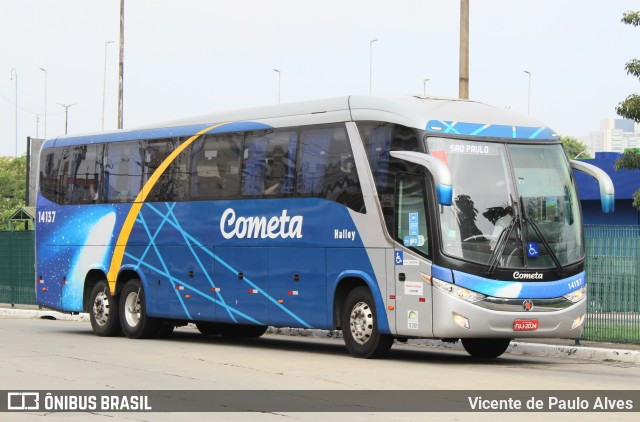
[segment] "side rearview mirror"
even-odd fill
[[[390,151],[390,156],[420,165],[426,168],[434,178],[435,186],[439,204],[448,206],[452,205],[452,198],[453,190],[451,173],[447,165],[437,158],[430,155],[418,152],[408,151]]]
[[[614,212],[615,204],[615,191],[613,183],[611,179],[607,173],[601,169],[595,166],[582,161],[570,160],[571,165],[573,169],[588,174],[597,180],[599,184],[602,210],[603,213],[609,214]]]

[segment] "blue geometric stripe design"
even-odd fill
[[[512,126],[510,125],[495,125],[480,123],[459,122],[435,120],[430,120],[425,127],[425,131],[433,133],[455,134],[464,135],[520,139],[543,140],[558,140],[557,134],[549,128],[545,127]]]
[[[177,278],[170,273],[155,241],[163,227],[170,226],[179,232],[193,257],[206,275],[210,287],[216,287],[198,256],[197,251],[205,253],[233,274],[238,277],[239,271],[215,254],[182,228],[173,211],[176,203],[165,204],[168,212],[164,213],[151,203],[145,203],[136,221],[144,230],[148,238],[148,245],[140,256],[136,256],[127,251],[124,255],[135,262],[135,270],[142,266],[168,278],[181,303],[183,309],[188,319],[192,319],[182,298],[175,286],[179,285],[224,308],[234,322],[237,322],[236,315],[256,324],[265,325],[265,323],[258,321],[226,303],[220,292],[216,292],[218,299]],[[307,328],[312,328],[312,326],[275,299],[245,275],[241,280],[250,286],[276,306],[293,318],[303,326]],[[151,211],[162,219],[155,233],[151,233],[144,217],[145,211]],[[163,268],[152,265],[147,258],[152,249]]]

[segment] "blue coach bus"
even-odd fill
[[[471,356],[497,357],[505,351],[513,337],[580,337],[586,310],[585,255],[581,213],[571,167],[588,173],[600,181],[603,212],[613,212],[613,187],[608,176],[594,166],[568,160],[556,135],[549,128],[524,116],[476,102],[434,98],[351,96],[336,99],[263,107],[210,115],[138,129],[46,140],[40,155],[37,212],[37,300],[40,305],[67,312],[89,312],[93,331],[102,337],[123,333],[130,338],[166,337],[178,326],[193,322],[204,335],[260,337],[269,326],[343,330],[346,347],[354,357],[383,357],[395,339],[432,338],[461,342]]]

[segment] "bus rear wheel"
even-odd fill
[[[393,336],[379,333],[378,324],[374,300],[372,295],[368,288],[362,286],[354,289],[348,294],[343,306],[341,322],[345,344],[350,354],[356,357],[363,358],[378,358],[386,355],[389,351],[393,343]]]
[[[481,358],[496,358],[503,354],[507,349],[510,343],[511,339],[489,338],[467,338],[461,340],[463,347],[472,357]]]
[[[140,280],[134,279],[126,283],[121,293],[120,314],[120,322],[124,333],[128,338],[137,339],[150,338],[155,336],[158,330],[158,320],[147,316],[145,294],[142,284]]]
[[[96,283],[93,288],[90,295],[89,310],[91,326],[96,335],[106,337],[119,335],[121,332],[121,328],[118,313],[118,300],[111,295],[108,284],[106,280],[101,280]]]

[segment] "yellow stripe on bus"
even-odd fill
[[[160,177],[181,152],[202,135],[214,129],[227,124],[228,123],[223,123],[211,126],[199,132],[185,141],[168,156],[153,173],[137,196],[124,222],[116,243],[113,254],[107,277],[111,294],[115,294],[115,290],[117,278],[122,262],[127,244],[134,224],[146,198],[157,182]]]

